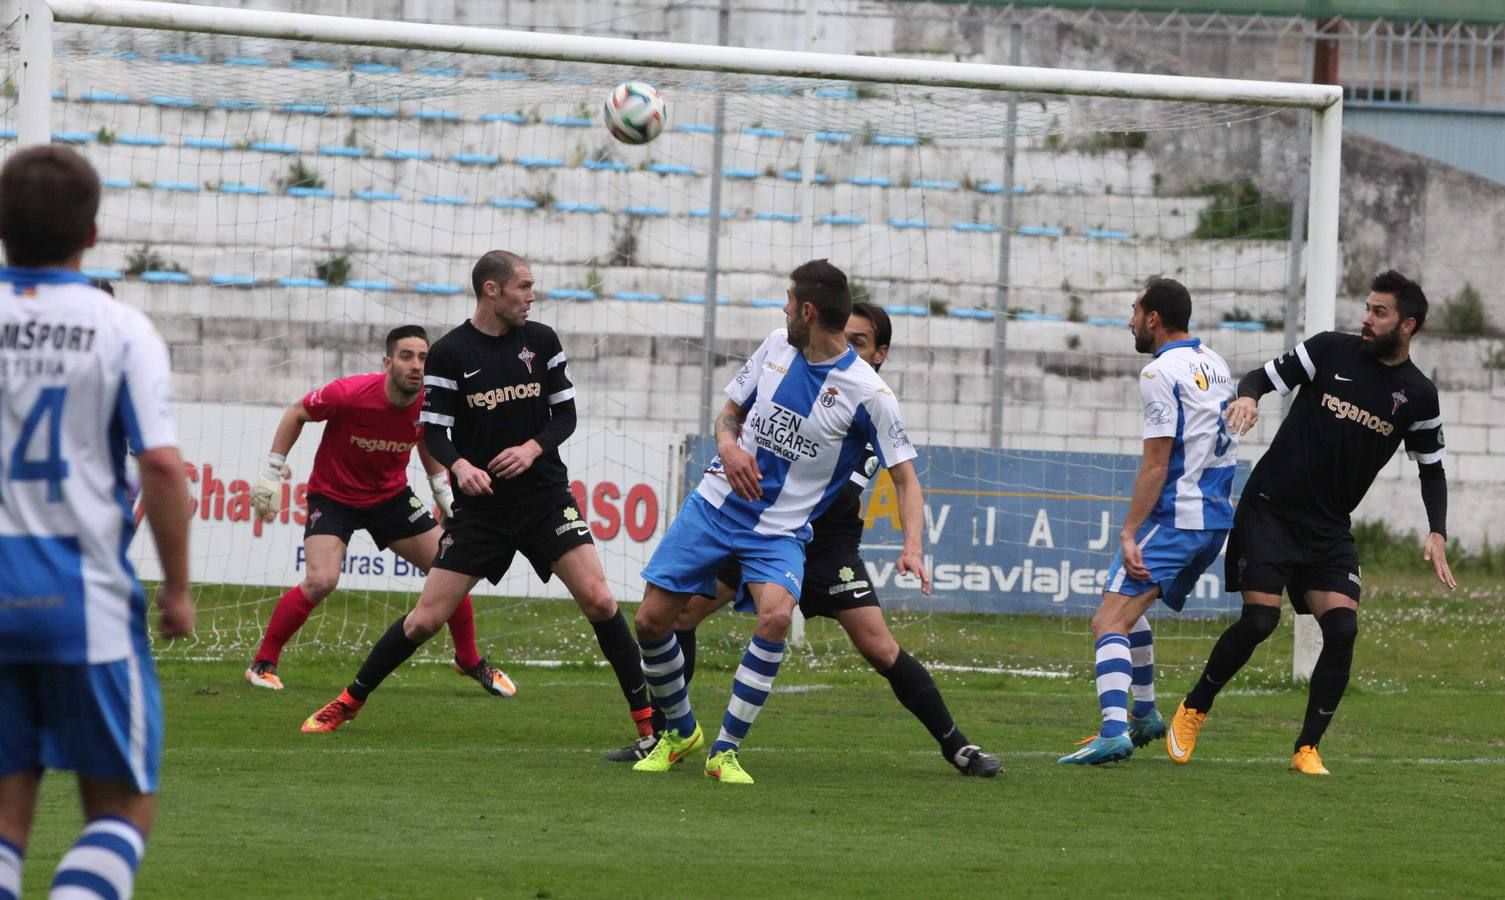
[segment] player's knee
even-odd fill
[[[1108,632],[1117,630],[1112,618],[1104,608],[1100,607],[1091,618],[1090,626],[1094,639],[1098,639]]]
[[[1356,639],[1359,629],[1357,611],[1347,607],[1337,607],[1327,611],[1319,618],[1319,626],[1323,635],[1324,646],[1352,646]]]
[[[639,641],[655,643],[661,641],[668,636],[674,626],[673,620],[662,621],[647,608],[647,604],[641,604],[634,618],[634,630]]]
[[[578,600],[578,604],[582,612],[590,622],[600,622],[611,618],[616,615],[618,607],[608,588],[602,585],[599,590],[593,591]]]
[[[854,640],[855,647],[868,663],[878,672],[885,672],[893,666],[897,659],[900,647],[890,634],[883,634],[867,636]]]
[[[309,600],[316,603],[321,601],[334,591],[338,584],[339,579],[338,572],[327,575],[310,575],[304,580],[303,591]]]
[[[410,612],[404,621],[404,636],[416,643],[426,642],[436,634],[444,623],[435,621],[423,610],[419,609]]]
[[[1243,606],[1240,619],[1236,623],[1240,630],[1253,639],[1255,643],[1261,642],[1273,634],[1279,624],[1280,614],[1279,607],[1259,604],[1247,603]]]
[[[758,632],[764,635],[787,635],[792,619],[792,609],[782,608],[760,610],[757,617],[758,623]]]

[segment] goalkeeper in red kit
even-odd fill
[[[253,663],[244,674],[251,685],[280,691],[284,687],[276,669],[284,646],[338,583],[348,542],[355,530],[366,529],[380,550],[388,548],[426,573],[438,550],[441,527],[408,485],[407,470],[412,451],[417,448],[442,516],[449,517],[454,495],[443,467],[429,456],[422,442],[418,418],[423,406],[423,380],[429,345],[424,328],[411,324],[392,330],[387,337],[382,372],[344,377],[311,392],[286,411],[274,437],[271,451],[253,487],[252,504],[261,521],[270,521],[279,511],[286,457],[307,421],[326,422],[308,485],[308,509],[304,539],[306,578],[280,598]],[[513,681],[479,654],[476,647],[472,604],[468,595],[447,622],[455,645],[455,669],[474,679],[492,695],[511,697],[516,691]]]

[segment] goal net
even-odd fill
[[[60,22],[51,27],[50,136],[85,153],[105,181],[99,240],[84,263],[126,302],[147,312],[170,344],[194,504],[193,570],[200,603],[200,632],[170,654],[242,657],[254,648],[278,595],[301,579],[306,484],[321,426],[307,427],[292,456],[287,511],[269,526],[254,524],[247,493],[283,408],[334,377],[380,370],[384,332],[400,323],[424,324],[435,339],[473,311],[469,269],[483,251],[506,248],[530,259],[540,292],[532,316],[559,331],[577,388],[581,427],[564,448],[581,514],[590,522],[613,589],[624,602],[641,597],[639,571],[704,461],[702,386],[714,397],[781,317],[788,271],[805,259],[828,257],[893,318],[892,351],[883,373],[900,398],[927,492],[927,544],[935,594],[893,573],[899,536],[892,484],[881,477],[865,499],[867,573],[906,648],[938,665],[1064,673],[1088,660],[1086,618],[1096,606],[1139,459],[1138,356],[1126,323],[1137,288],[1152,274],[1181,279],[1194,295],[1194,331],[1242,372],[1282,351],[1288,298],[1308,266],[1292,256],[1291,205],[1306,181],[1316,94],[1272,89],[1261,105],[1245,84],[1196,80],[1197,101],[1102,94],[1166,94],[1165,85],[1112,74],[1080,79],[1084,94],[1038,70],[1017,89],[964,85],[997,68],[927,63],[928,81],[895,64],[898,81],[852,78],[858,60],[826,56],[831,71],[744,51],[748,72],[655,65],[442,49],[483,45],[489,33],[449,29],[422,50],[426,26],[411,26],[400,50],[330,32],[324,41],[280,38],[287,15],[241,14],[246,35]],[[340,586],[290,646],[290,654],[364,648],[416,597],[422,575],[360,534],[351,543]],[[522,560],[498,587],[480,586],[476,614],[482,647],[501,659],[595,660],[591,632],[567,606],[531,602],[564,596],[557,580],[545,587]],[[601,124],[601,101],[624,79],[657,84],[669,105],[665,133],[644,147],[617,143]],[[1209,638],[1235,601],[1223,592],[1221,559],[1205,577],[1186,615],[1157,618],[1163,661],[1176,659],[1175,637]],[[22,26],[7,28],[1,153],[18,146]],[[862,665],[833,623],[811,623],[808,658],[818,665]],[[131,550],[145,578],[158,573],[146,536]],[[1331,242],[1307,257],[1331,279]],[[1240,450],[1251,461],[1272,432],[1259,431]],[[704,333],[714,307],[709,369]],[[416,460],[412,483],[428,498]]]

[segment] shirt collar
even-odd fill
[[[23,288],[44,284],[91,284],[91,279],[80,272],[59,268],[44,268],[10,267],[0,267],[0,282],[9,282]]]
[[[1157,358],[1169,350],[1180,347],[1189,347],[1195,349],[1200,348],[1200,339],[1195,337],[1184,340],[1171,342],[1164,345],[1154,353],[1154,357]]]

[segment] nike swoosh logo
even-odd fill
[[[1318,711],[1320,715],[1330,716],[1335,713],[1335,709],[1322,709],[1320,707]]]
[[[1177,740],[1174,728],[1168,731],[1170,753],[1174,758],[1181,759],[1186,757],[1187,752],[1181,748]]]
[[[480,373],[483,370],[479,369],[471,372],[465,372],[462,377],[468,378],[472,377]]]
[[[854,598],[861,598],[866,596],[872,593],[871,591],[865,591],[859,593],[853,594]]]
[[[1334,375],[1335,380],[1347,382],[1353,381],[1353,379],[1344,377],[1339,374]]]

